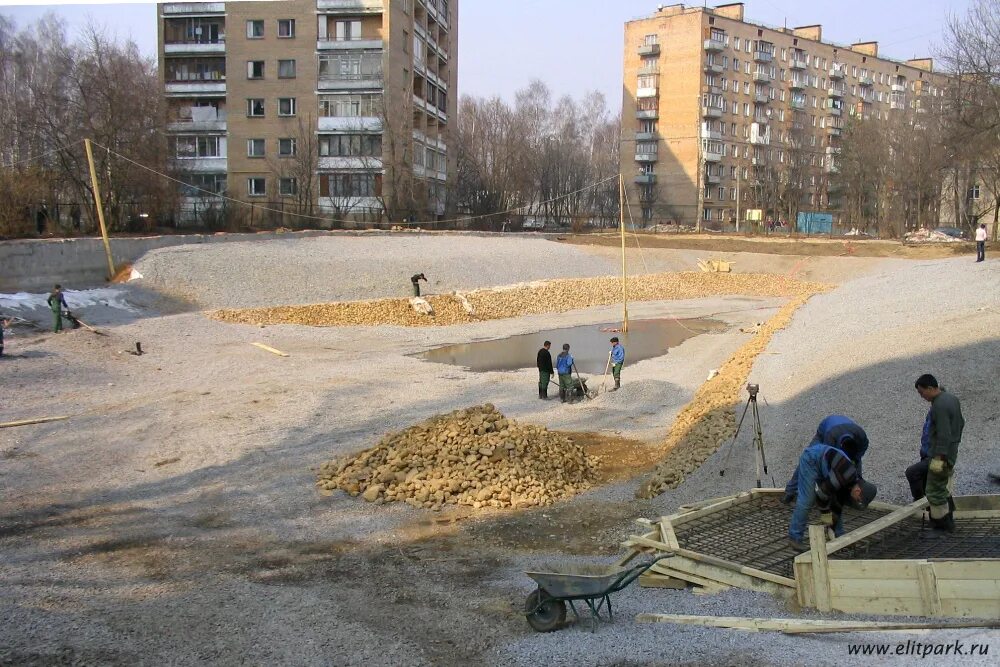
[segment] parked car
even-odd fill
[[[967,232],[959,228],[950,226],[941,226],[943,227],[938,227],[933,231],[936,231],[958,239],[964,239],[968,238]]]

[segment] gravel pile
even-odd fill
[[[555,312],[618,303],[621,297],[621,282],[617,277],[605,277],[555,280],[539,283],[476,291],[464,295],[427,297],[434,310],[433,317],[418,313],[407,299],[401,299],[216,311],[212,316],[226,322],[258,325],[295,324],[317,326],[375,326],[379,325],[440,326]],[[630,301],[680,300],[732,294],[757,297],[810,295],[828,289],[825,285],[769,274],[666,273],[635,276],[628,284]],[[471,315],[463,306],[462,298],[473,306]]]
[[[322,464],[317,485],[328,492],[337,488],[375,503],[402,501],[415,507],[438,511],[445,505],[464,505],[476,508],[528,507],[552,504],[590,488],[599,463],[568,437],[539,426],[524,424],[508,419],[490,403],[434,417],[402,431],[385,436],[376,446],[357,455]]]
[[[164,248],[148,253],[133,265],[143,277],[141,283],[188,297],[206,308],[238,308],[400,297],[411,295],[410,275],[425,272],[429,281],[420,285],[429,294],[449,293],[456,289],[474,289],[534,280],[613,274],[620,270],[620,258],[598,256],[583,249],[542,239],[428,235],[361,237],[336,236],[266,240]]]

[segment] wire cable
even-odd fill
[[[54,149],[7,164],[0,165],[0,168],[5,169],[12,168],[21,164],[39,159],[40,158],[65,150],[82,142],[84,140],[81,139],[68,145],[59,147]]]

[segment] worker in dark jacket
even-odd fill
[[[964,421],[959,400],[939,386],[935,377],[926,373],[916,380],[915,387],[921,397],[931,403],[927,479],[925,491],[929,506],[932,527],[936,529],[951,532],[955,529],[953,510],[954,503],[950,489],[964,425]]]
[[[573,384],[572,375],[574,360],[569,351],[571,346],[568,343],[563,345],[561,353],[557,356],[556,365],[556,369],[558,373],[560,392],[560,398],[562,402],[572,401],[571,389]]]
[[[840,415],[831,415],[824,418],[819,424],[815,435],[810,445],[823,444],[839,449],[846,454],[856,467],[858,476],[862,477],[862,459],[869,446],[868,436],[862,427],[848,417]],[[789,503],[794,502],[797,493],[798,477],[798,467],[785,487],[785,493],[784,502]]]
[[[413,289],[413,293],[415,297],[420,297],[420,290],[419,281],[422,280],[427,282],[426,276],[422,273],[411,276],[411,281]]]
[[[861,478],[854,463],[839,449],[823,444],[812,444],[803,451],[798,464],[798,485],[795,506],[789,528],[789,538],[794,548],[802,549],[809,511],[814,504],[820,509],[822,524],[832,528],[836,537],[843,534],[842,508],[849,503],[864,508],[875,498],[876,488]]]
[[[3,355],[4,347],[4,333],[5,329],[9,327],[10,323],[10,319],[5,319],[1,313],[0,315],[0,357],[4,356]]]
[[[929,464],[930,432],[932,421],[932,410],[928,409],[922,429],[920,443],[919,458],[918,462],[906,468],[905,475],[911,490],[911,495],[914,501],[924,498]]]
[[[548,400],[547,388],[554,372],[550,351],[551,342],[546,340],[537,354],[537,366],[539,374],[538,387],[539,399]]]
[[[56,284],[53,291],[47,298],[47,302],[53,314],[54,332],[58,332],[62,331],[62,318],[64,308],[69,310],[60,284]]]

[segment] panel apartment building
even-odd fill
[[[221,202],[201,190],[272,208],[347,219],[374,220],[387,213],[395,219],[435,220],[452,210],[446,195],[455,172],[455,152],[451,140],[457,109],[457,0],[286,0],[263,2],[207,2],[159,4],[159,69],[168,112],[167,125],[175,166],[188,187],[182,188],[182,220],[202,218]]]
[[[800,209],[835,212],[839,205],[834,178],[842,133],[847,117],[881,118],[898,111],[928,109],[933,97],[943,96],[946,76],[933,73],[931,58],[900,62],[878,57],[877,42],[856,43],[848,47],[822,42],[822,27],[776,28],[745,22],[742,2],[710,8],[663,6],[652,16],[625,24],[622,168],[632,202],[637,202],[644,220],[688,225],[734,222],[750,208],[780,218],[762,194],[790,158],[790,139],[795,138],[796,156],[809,164]]]

